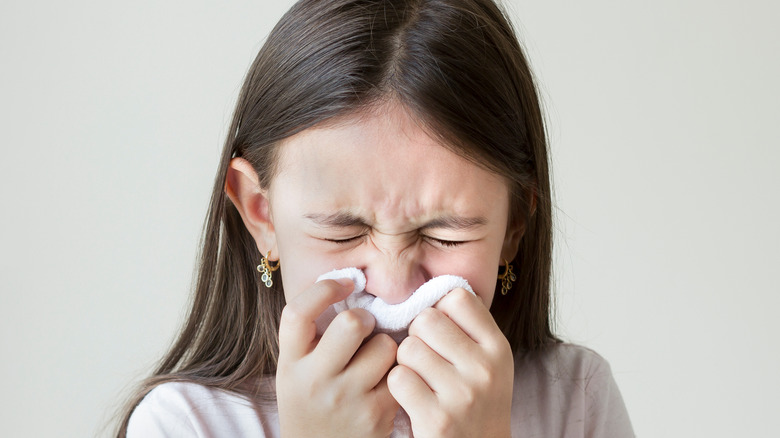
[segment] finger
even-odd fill
[[[334,376],[342,372],[363,342],[372,332],[375,325],[375,318],[365,309],[356,308],[340,312],[326,329],[311,355],[314,362],[328,375]]]
[[[442,312],[462,330],[467,335],[476,342],[480,344],[490,344],[496,340],[496,336],[504,338],[493,317],[489,310],[479,298],[461,288],[457,288],[440,300],[434,307]]]
[[[463,357],[478,354],[479,347],[460,327],[441,311],[435,308],[429,308],[421,312],[410,325],[409,330],[410,337],[416,337],[420,339],[446,361],[457,366],[459,362],[463,362]]]
[[[280,356],[279,361],[297,360],[309,353],[313,349],[316,336],[316,327],[315,320],[321,313],[331,305],[346,298],[352,291],[352,281],[348,279],[338,280],[327,280],[318,282],[297,296],[286,305],[282,312],[279,330]]]
[[[396,399],[392,395],[388,387],[387,379],[389,375],[385,374],[375,387],[372,390],[373,394],[380,402],[380,406],[384,409],[397,411],[400,406]],[[393,418],[395,415],[394,411]]]
[[[376,387],[371,390],[370,396],[374,398],[374,403],[369,403],[366,407],[376,406],[376,412],[366,412],[371,418],[382,418],[384,425],[379,429],[387,431],[384,436],[390,436],[393,430],[394,423],[394,419],[400,407],[399,403],[391,395],[387,385],[387,379],[385,375],[381,380]]]
[[[437,409],[438,405],[438,399],[431,389],[426,385],[422,378],[409,368],[399,364],[388,373],[387,384],[390,393],[400,405],[409,414],[413,421],[417,418],[425,418],[431,410]]]
[[[394,340],[387,334],[376,334],[359,349],[347,366],[345,373],[345,378],[349,379],[363,391],[377,387],[385,377],[390,367],[394,365],[398,346]]]
[[[441,394],[445,393],[453,379],[460,378],[452,363],[446,360],[429,346],[422,340],[416,336],[408,336],[398,347],[397,358],[398,364],[407,367],[416,373],[434,393]]]

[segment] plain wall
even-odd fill
[[[557,203],[556,278],[558,331],[563,338],[595,349],[610,361],[639,437],[775,437],[780,388],[777,309],[780,305],[778,284],[780,121],[780,35],[775,22],[780,13],[777,1],[589,1],[585,2],[515,1],[507,3],[537,75],[547,109]],[[0,269],[0,436],[107,436],[104,426],[133,383],[145,375],[171,342],[186,308],[198,240],[224,136],[243,76],[266,35],[291,2],[91,1],[16,1],[0,3],[0,198],[2,202]]]

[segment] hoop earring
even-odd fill
[[[257,271],[262,273],[261,280],[267,288],[271,288],[273,285],[272,273],[280,268],[280,263],[277,261],[275,265],[272,265],[269,259],[271,254],[270,249],[266,257],[261,257],[260,263],[257,267]]]
[[[501,294],[506,295],[512,287],[515,280],[516,282],[516,276],[513,271],[513,268],[510,262],[509,262],[504,259],[505,266],[505,270],[502,274],[498,275],[498,279],[502,282]]]

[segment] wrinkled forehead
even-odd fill
[[[272,186],[272,194],[296,198],[298,202],[309,207],[330,210],[337,208],[366,210],[361,213],[381,216],[415,218],[430,215],[439,210],[461,214],[474,214],[476,210],[485,210],[508,201],[507,186],[503,178],[456,154],[434,137],[404,110],[392,109],[384,113],[374,113],[308,129],[288,139],[280,146],[278,174]]]
[[[467,158],[468,154],[463,146],[456,146],[449,142],[429,123],[400,102],[391,99],[353,111],[327,120],[286,139],[279,145],[277,171],[284,171],[285,166],[297,166],[308,155],[318,156],[324,154],[343,160],[349,160],[352,155],[369,147],[374,149],[377,159],[374,164],[381,167],[383,163],[380,159],[381,154],[410,154],[422,164],[442,161],[442,155],[463,157],[463,161],[467,161],[492,173],[494,178],[506,180],[504,176],[490,170],[491,166],[479,159]],[[350,149],[357,147],[359,150]]]

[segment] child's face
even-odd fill
[[[287,302],[312,285],[320,274],[337,268],[356,267],[363,269],[367,279],[366,290],[390,304],[402,302],[423,283],[434,276],[452,274],[466,278],[487,307],[492,302],[498,269],[502,257],[512,259],[515,249],[507,237],[509,202],[508,186],[503,179],[458,156],[427,135],[401,107],[388,105],[374,115],[356,118],[335,126],[309,129],[288,139],[281,147],[278,172],[269,189],[270,211]]]

